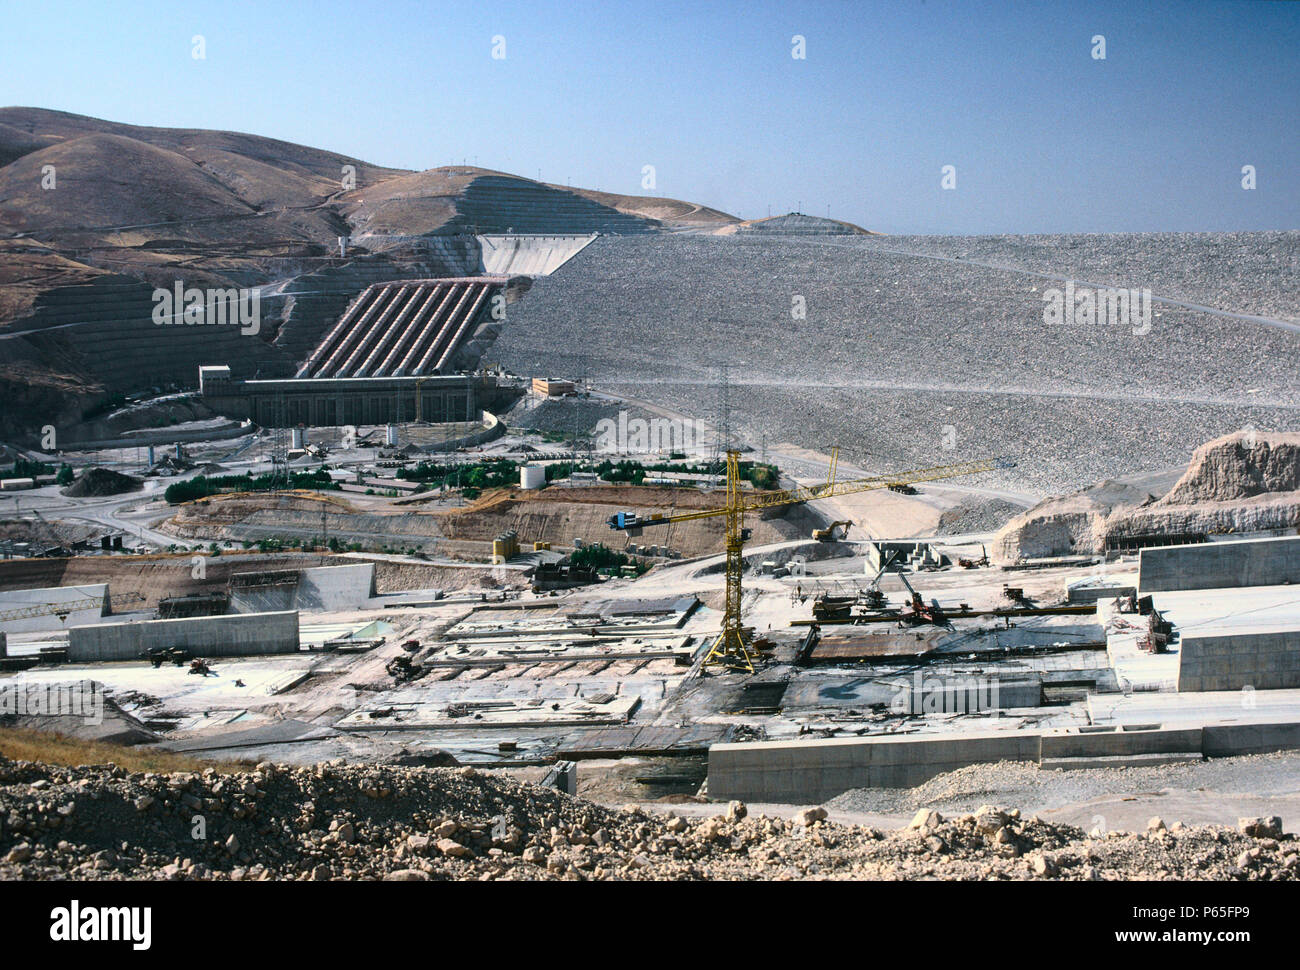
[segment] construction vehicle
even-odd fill
[[[1155,653],[1165,653],[1172,638],[1173,630],[1173,624],[1164,618],[1159,611],[1152,609],[1148,616],[1148,632],[1138,643],[1139,648],[1146,652]]]
[[[854,595],[832,595],[823,591],[815,597],[812,609],[813,619],[824,622],[841,622],[851,620],[853,606],[861,605],[869,611],[880,611],[888,604],[885,595],[879,588],[879,582],[884,573],[898,556],[898,552],[889,552],[867,589],[858,589]]]
[[[986,566],[990,565],[987,553],[986,548],[982,543],[981,548],[982,555],[979,559],[959,558],[958,563],[960,567],[968,569]]]
[[[835,529],[842,527],[843,531],[838,539],[847,539],[849,529],[854,523],[849,520],[838,520],[831,523],[828,527],[820,529],[814,529],[811,535],[814,540],[821,542],[827,542],[836,541]]]
[[[619,512],[607,519],[610,528],[638,535],[647,527],[725,515],[726,584],[723,629],[704,658],[703,666],[717,664],[754,673],[751,651],[752,631],[742,625],[742,605],[743,545],[752,535],[744,525],[744,514],[844,495],[1013,467],[1015,462],[1008,458],[989,459],[923,469],[901,474],[835,481],[839,448],[833,448],[829,479],[822,484],[748,495],[741,488],[739,450],[727,450],[726,504],[722,507],[670,514],[656,513],[641,515],[631,512]]]
[[[909,593],[911,598],[907,608],[899,616],[900,623],[913,626],[929,624],[939,626],[946,626],[949,622],[947,616],[937,602],[926,604],[922,596],[911,584],[904,573],[900,570],[898,575]]]
[[[172,647],[170,648],[157,648],[147,651],[146,656],[155,669],[161,668],[164,663],[169,662],[178,667],[183,666],[186,661],[191,659],[191,655],[188,650],[180,647]]]

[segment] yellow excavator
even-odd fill
[[[819,542],[831,542],[840,539],[847,539],[849,529],[854,523],[849,520],[837,520],[825,528],[814,529],[811,534],[812,538]],[[837,537],[835,533],[837,528],[843,528],[842,534]]]
[[[1014,460],[1003,457],[928,468],[900,474],[835,481],[839,449],[834,449],[827,482],[811,486],[797,486],[791,489],[747,494],[741,487],[740,452],[727,450],[726,504],[722,507],[669,514],[657,513],[642,515],[627,511],[616,513],[607,520],[609,528],[640,536],[643,528],[725,515],[726,588],[723,628],[705,658],[703,665],[719,664],[753,673],[754,669],[750,646],[753,631],[742,626],[743,544],[752,534],[743,524],[746,513],[872,490],[954,477],[1014,467]]]

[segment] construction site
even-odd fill
[[[333,848],[273,862],[233,822],[205,862],[158,845],[102,866],[29,825],[0,834],[2,874],[33,879],[69,871],[189,878],[402,878],[545,877],[708,878],[715,841],[764,839],[760,812],[800,825],[880,826],[981,852],[974,876],[1295,878],[1298,857],[1275,817],[1300,814],[1300,462],[1296,232],[1234,234],[1258,271],[1248,277],[1213,257],[1215,236],[900,237],[798,212],[754,221],[671,200],[606,195],[465,166],[409,173],[363,167],[363,188],[335,194],[316,151],[275,142],[318,207],[294,224],[291,246],[262,217],[142,231],[103,257],[105,229],[70,228],[14,195],[0,252],[24,268],[0,307],[0,728],[42,732],[243,772],[296,813],[328,771],[365,791],[405,790],[397,769],[437,769],[464,798],[519,799],[519,835],[425,810],[392,859],[361,870],[340,833],[368,823],[359,809],[302,822]],[[1033,343],[1042,287],[1057,279],[1117,279],[1137,262],[1156,291],[1156,339],[1140,344],[1122,327]],[[42,134],[0,170],[4,179],[57,153],[208,151],[207,133],[127,126],[29,109],[2,109],[3,130]],[[1175,815],[1190,826],[1230,826],[1235,834],[1213,864],[1096,861],[1071,869],[1040,845],[1131,833],[1162,832]],[[158,325],[156,290],[184,251],[195,284],[259,286],[260,328]],[[202,767],[180,781],[51,773],[54,787],[92,780],[141,817],[222,793]],[[864,837],[853,879],[924,876]],[[632,846],[589,859],[590,834],[623,827]],[[774,856],[770,876],[836,864]],[[764,877],[756,848],[733,878]],[[699,854],[671,841],[707,828]],[[872,325],[871,350],[857,346],[864,316]],[[813,310],[791,319],[791,293]]]

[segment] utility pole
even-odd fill
[[[272,456],[272,474],[271,489],[276,490],[289,484],[289,478],[287,452],[288,446],[285,437],[287,421],[287,403],[283,391],[277,391],[273,401]]]
[[[710,475],[716,475],[720,473],[727,452],[731,450],[732,446],[729,412],[729,369],[727,363],[722,363],[717,366],[718,391],[714,438],[710,462]]]

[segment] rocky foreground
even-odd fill
[[[70,768],[0,758],[0,879],[330,880],[532,879],[1059,879],[1082,880],[1175,879],[1287,880],[1300,874],[1300,838],[1283,832],[1280,819],[1243,819],[1238,828],[1183,826],[1154,819],[1145,834],[1087,833],[989,806],[951,820],[924,808],[907,828],[893,832],[832,824],[821,808],[805,809],[788,818],[753,817],[736,801],[706,820],[651,814],[634,807],[616,810],[473,768],[448,769],[325,765],[285,769],[264,762],[248,773],[131,773],[112,765]]]

